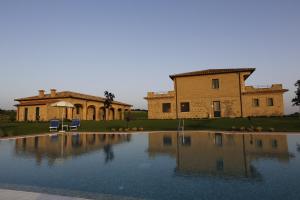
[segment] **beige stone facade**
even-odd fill
[[[97,120],[124,120],[124,111],[130,111],[131,105],[125,103],[114,101],[110,109],[104,109],[104,98],[95,96],[87,95],[79,93],[73,92],[68,91],[58,92],[54,89],[52,89],[50,94],[45,94],[44,90],[40,90],[37,96],[15,99],[20,104],[17,104],[17,115],[16,117],[17,121],[48,121],[52,119],[60,119],[64,113],[64,119]],[[54,103],[59,101],[66,101],[72,103],[74,106],[74,108],[57,108],[50,105]]]
[[[149,92],[145,98],[148,102],[148,119],[164,119],[205,118],[228,117],[268,116],[280,116],[284,114],[283,93],[288,90],[283,89],[281,84],[274,84],[271,86],[260,87],[246,86],[244,81],[256,70],[253,68],[239,68],[235,69],[214,69],[178,74],[170,76],[174,83],[174,91],[162,93]]]
[[[60,159],[67,159],[71,157],[75,157],[91,152],[100,150],[104,148],[108,145],[112,146],[130,141],[132,136],[129,134],[100,134],[82,133],[80,134],[48,135],[19,138],[15,139],[15,151],[16,155],[21,156],[31,156],[36,158],[37,164],[41,164],[43,160],[48,160],[48,164],[52,165]]]
[[[265,135],[259,134],[240,134],[236,133],[232,134],[227,133],[203,132],[200,135],[199,132],[186,132],[182,134],[178,132],[158,132],[154,134],[149,134],[148,145],[148,152],[150,157],[154,157],[163,155],[167,155],[176,158],[176,173],[189,174],[216,175],[236,177],[241,177],[256,178],[257,174],[252,162],[259,159],[272,158],[284,163],[288,162],[292,157],[288,150],[287,136],[284,134],[271,134]]]

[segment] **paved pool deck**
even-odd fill
[[[55,195],[46,194],[40,193],[30,192],[18,191],[12,190],[0,189],[0,200],[89,200],[87,199],[80,198],[74,197],[70,197]]]
[[[56,195],[42,193],[34,192],[21,191],[4,189],[0,189],[0,200],[92,200],[83,198],[75,197],[64,196]],[[132,198],[113,196],[106,196],[104,195],[95,199],[104,200],[137,200],[136,198]]]

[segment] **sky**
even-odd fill
[[[180,1],[174,0],[136,0],[107,1],[95,0],[58,0],[30,1],[0,0],[0,109],[14,109],[15,98],[37,95],[39,88],[48,91],[55,87],[58,91],[67,90],[101,96],[106,89],[115,94],[117,100],[132,104],[136,108],[147,109],[147,102],[143,99],[149,91],[165,91],[174,89],[169,74],[216,68],[256,67],[256,71],[246,81],[246,85],[270,85],[274,83],[281,83],[290,91],[284,94],[286,114],[296,112],[297,108],[291,106],[291,100],[294,96],[295,88],[294,84],[300,77],[300,0],[253,0],[249,1],[237,0],[217,0],[200,1],[184,0]]]

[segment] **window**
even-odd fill
[[[213,103],[214,117],[221,117],[221,106],[220,101],[214,101]]]
[[[39,137],[36,136],[34,139],[34,146],[37,150],[39,143]]]
[[[256,147],[262,148],[263,144],[262,140],[258,139],[260,140],[257,140],[255,141],[256,145]]]
[[[184,102],[182,103],[181,104],[181,112],[189,112],[190,111],[190,107],[189,102]]]
[[[163,103],[162,106],[162,111],[163,113],[167,113],[171,112],[171,103]]]
[[[220,159],[216,161],[216,167],[217,171],[223,171],[224,167],[224,163],[223,159]]]
[[[259,99],[253,99],[253,107],[259,107]]]
[[[191,146],[191,137],[189,136],[182,136],[180,137],[181,141],[181,145],[184,146]]]
[[[22,141],[24,142],[22,144],[23,148],[26,148],[27,141],[26,137],[25,139],[24,137]]]
[[[215,136],[215,144],[219,146],[222,146],[223,142],[222,134],[220,133],[216,133]]]
[[[212,88],[215,89],[219,89],[219,79],[212,79]]]
[[[35,111],[36,116],[35,114],[36,121],[39,121],[40,117],[40,108],[38,107],[36,107],[36,113]]]
[[[164,136],[163,138],[163,142],[164,146],[171,146],[172,144],[172,138],[169,136]]]
[[[24,111],[24,121],[28,121],[28,108],[25,108]]]
[[[272,149],[273,148],[277,148],[278,147],[278,143],[276,139],[273,139],[271,142]]]
[[[274,105],[273,98],[268,98],[267,101],[267,105],[269,106],[273,106]]]

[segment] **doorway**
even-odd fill
[[[214,101],[213,103],[214,117],[216,118],[221,117],[221,108],[220,101]]]
[[[40,108],[38,107],[36,107],[36,110],[35,115],[36,121],[39,121],[40,119]]]
[[[24,111],[24,121],[28,121],[28,108],[25,108]]]

